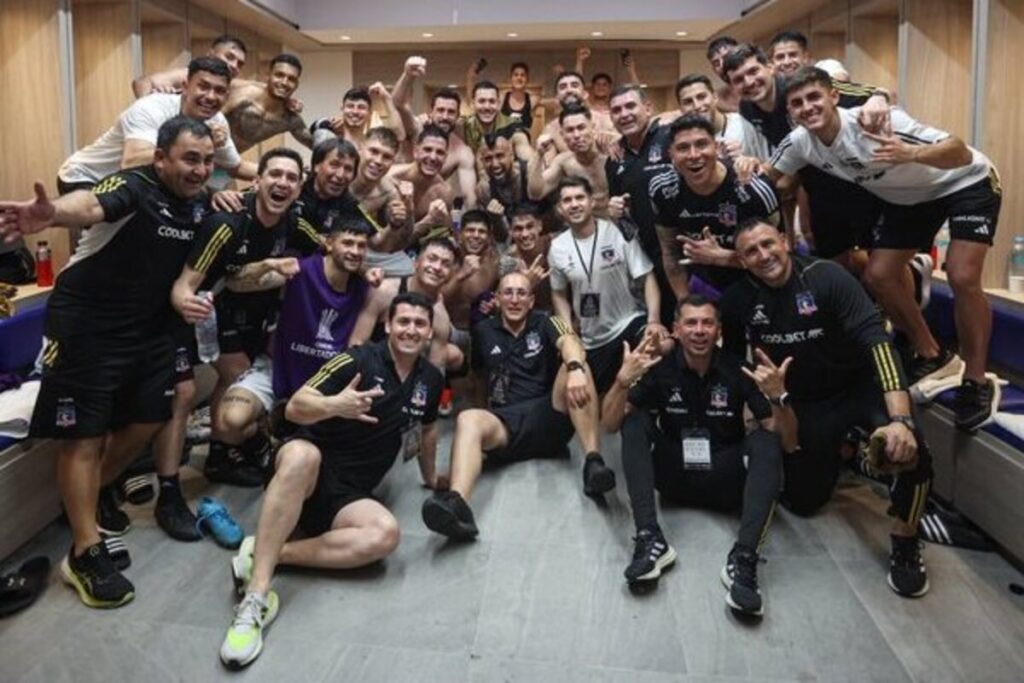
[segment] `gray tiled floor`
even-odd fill
[[[402,524],[402,545],[384,565],[333,575],[284,571],[276,580],[283,610],[270,632],[264,654],[243,676],[252,681],[563,681],[665,683],[672,681],[1024,681],[1024,598],[1010,594],[1007,584],[1024,578],[1001,557],[930,546],[926,550],[933,591],[920,601],[898,599],[885,584],[888,539],[884,495],[857,480],[844,482],[826,511],[811,520],[777,514],[761,572],[768,614],[760,624],[740,623],[726,609],[718,574],[738,523],[730,516],[677,508],[663,511],[662,525],[681,554],[679,563],[650,595],[631,595],[620,576],[631,550],[631,520],[622,484],[602,508],[581,495],[578,453],[574,444],[572,461],[537,461],[486,472],[472,501],[483,535],[474,545],[452,546],[424,529],[418,515],[424,493],[414,464],[396,468],[380,491]],[[208,681],[233,677],[220,667],[216,652],[230,617],[233,598],[227,564],[230,553],[208,542],[187,545],[168,540],[154,525],[149,508],[129,508],[136,528],[126,537],[135,561],[128,573],[139,593],[133,604],[112,613],[86,610],[54,574],[41,602],[20,616],[0,622],[0,679],[4,681]],[[250,530],[260,509],[257,492],[217,487],[205,492],[203,479],[193,476],[186,483],[190,498],[208,492],[224,499]],[[66,548],[68,532],[56,523],[13,559],[45,552],[56,562]],[[609,462],[618,468],[618,438],[605,440]]]

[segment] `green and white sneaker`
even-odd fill
[[[232,624],[228,630],[220,651],[220,657],[227,669],[238,670],[252,663],[260,654],[263,648],[263,635],[278,613],[279,605],[278,595],[273,591],[269,591],[265,600],[255,593],[248,593],[235,608],[235,616]]]
[[[255,541],[255,536],[246,536],[239,547],[238,554],[232,557],[231,562],[231,570],[236,593],[240,596],[245,596],[247,586],[252,576],[254,560],[253,560]]]

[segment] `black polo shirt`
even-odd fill
[[[746,435],[743,406],[748,405],[755,418],[762,420],[771,416],[771,406],[752,380],[742,372],[743,361],[739,357],[722,350],[714,350],[708,373],[702,377],[687,366],[682,348],[678,346],[629,390],[628,402],[638,409],[657,412],[659,427],[664,434],[676,441],[680,439],[682,430],[700,428],[708,431],[712,450],[738,444]]]
[[[378,419],[376,424],[340,418],[331,418],[299,429],[295,436],[311,441],[322,451],[323,466],[342,474],[347,481],[369,490],[376,487],[390,468],[400,449],[403,432],[419,423],[428,426],[436,421],[438,405],[444,382],[441,373],[422,357],[418,358],[410,375],[403,382],[398,376],[387,340],[348,349],[328,361],[305,384],[327,396],[341,393],[357,373],[362,375],[357,389],[364,391],[379,386],[386,392],[375,399],[368,414]]]
[[[483,320],[473,327],[473,367],[485,371],[490,406],[511,405],[549,394],[561,361],[556,341],[566,334],[574,334],[571,328],[560,318],[536,311],[531,311],[521,332],[516,336],[504,327],[500,315]]]
[[[771,111],[765,111],[752,101],[740,100],[739,113],[746,119],[766,138],[772,152],[794,127],[789,117],[784,91],[785,79],[780,76],[775,76],[775,105]],[[863,105],[877,91],[873,86],[837,81],[833,79],[832,84],[840,96],[838,107],[851,108]]]
[[[335,226],[343,221],[352,221],[362,224],[368,235],[374,234],[377,229],[375,224],[367,217],[359,206],[358,200],[348,191],[337,197],[331,198],[322,198],[317,195],[314,184],[315,177],[311,176],[304,184],[301,192],[293,207],[293,211],[297,213],[297,229],[290,233],[288,241],[289,250],[297,252],[302,256],[307,256],[318,251],[324,237],[332,232]]]
[[[899,358],[893,351],[878,311],[859,282],[842,267],[833,261],[793,256],[793,273],[781,288],[770,287],[753,276],[747,276],[721,298],[724,346],[735,354],[743,354],[747,345],[764,350],[776,365],[788,357],[794,358],[786,377],[787,390],[795,400],[818,400],[840,395],[874,377],[883,391],[893,391],[907,388]]]
[[[749,218],[767,218],[777,213],[779,204],[774,187],[765,176],[754,176],[747,185],[739,183],[731,164],[725,164],[727,174],[720,186],[711,195],[701,195],[692,191],[674,167],[654,175],[649,184],[650,202],[656,225],[672,229],[674,234],[700,239],[706,226],[720,245],[729,250],[735,250],[734,228]],[[708,265],[692,264],[686,270],[722,291],[745,275],[744,269]],[[681,245],[677,245],[676,259],[682,257]]]
[[[626,193],[630,194],[630,216],[637,225],[641,244],[651,260],[658,264],[660,250],[654,226],[654,219],[647,197],[648,185],[651,174],[672,167],[668,162],[669,126],[653,121],[648,128],[639,149],[635,151],[631,149],[623,137],[617,142],[622,151],[621,160],[616,160],[609,156],[605,168],[610,196],[618,196]]]

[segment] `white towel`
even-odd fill
[[[0,436],[19,438],[24,438],[28,436],[30,423],[40,386],[39,380],[24,382],[20,387],[0,393]]]
[[[1008,431],[1019,438],[1024,439],[1024,415],[1013,414],[1002,412],[997,412],[994,417],[995,424]]]

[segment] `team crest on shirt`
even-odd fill
[[[532,353],[540,350],[541,346],[541,339],[539,334],[535,331],[531,331],[526,338],[527,351]]]
[[[206,212],[202,204],[198,203],[193,205],[192,219],[193,217],[193,223],[198,224],[202,222]]]
[[[338,210],[331,210],[327,212],[327,213],[323,222],[323,228],[325,232],[329,232],[334,222],[338,217]]]
[[[423,408],[426,404],[427,400],[427,386],[422,382],[417,382],[414,388],[411,399],[412,405]]]
[[[55,423],[57,427],[66,428],[74,426],[77,422],[76,407],[73,398],[59,398],[56,410],[56,416]]]
[[[601,255],[605,262],[610,263],[614,260],[615,256],[615,250],[613,246],[610,245],[601,247]]]
[[[651,165],[657,163],[661,160],[662,156],[662,151],[659,147],[655,146],[649,150],[648,161]]]
[[[718,409],[725,409],[728,405],[728,390],[724,385],[718,384],[711,389],[710,400],[710,407]]]
[[[818,310],[812,292],[806,291],[797,293],[796,298],[796,305],[799,315],[808,316],[812,315]]]
[[[719,222],[728,227],[734,227],[737,223],[737,208],[734,204],[728,203],[719,204],[718,218]]]

